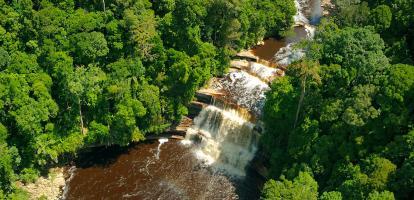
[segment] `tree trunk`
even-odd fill
[[[81,107],[81,102],[79,97],[78,99],[78,104],[80,119],[81,133],[84,134],[84,128],[83,119]]]
[[[295,129],[297,125],[298,120],[300,112],[303,102],[306,90],[306,76],[305,76],[302,82],[302,88],[301,95],[299,100],[296,114],[293,128]]]
[[[106,11],[105,0],[102,0],[103,4],[103,11],[105,12]]]

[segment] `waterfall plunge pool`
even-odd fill
[[[79,158],[76,162],[76,168],[71,172],[72,176],[66,186],[66,195],[65,199],[69,200],[74,199],[78,200],[87,199],[146,199],[150,200],[157,199],[179,200],[208,199],[258,199],[262,180],[252,172],[248,171],[244,179],[235,178],[213,170],[212,168],[205,165],[193,155],[191,146],[182,145],[180,141],[175,140],[165,141],[161,146],[159,141],[155,140],[133,145],[129,147],[118,147],[96,148],[87,153],[81,154]],[[157,152],[160,156],[157,160]]]

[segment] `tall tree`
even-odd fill
[[[319,84],[321,83],[321,79],[319,75],[319,65],[317,62],[309,60],[303,60],[298,62],[297,62],[289,66],[290,70],[294,71],[295,75],[300,79],[301,94],[298,101],[295,119],[293,126],[294,130],[296,128],[300,113],[306,93],[306,88],[308,87],[307,83],[312,82]]]

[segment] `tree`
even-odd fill
[[[321,38],[319,40],[325,42],[320,53],[322,56],[320,60],[321,64],[337,64],[344,68],[348,71],[350,81],[357,83],[368,83],[366,82],[374,83],[379,80],[378,73],[380,73],[389,67],[388,61],[382,50],[384,49],[384,43],[379,35],[367,29],[359,28],[346,28],[338,32],[328,32],[328,34],[320,34]]]
[[[396,199],[394,198],[394,194],[392,192],[386,191],[380,192],[380,193],[376,191],[375,191],[371,193],[370,193],[368,197],[368,200],[392,200]]]
[[[309,200],[313,199],[316,200],[318,195],[318,187],[317,183],[308,173],[304,172],[300,172],[298,176],[293,181],[293,182],[286,179],[283,176],[280,181],[269,180],[264,186],[263,189],[261,199],[266,199],[273,200],[280,199],[295,200],[304,199]]]
[[[326,192],[322,193],[322,194],[319,198],[322,200],[342,200],[342,194],[340,192],[334,191],[330,191],[332,192]]]
[[[78,108],[80,125],[80,131],[82,134],[86,134],[85,130],[83,113],[82,112],[82,107],[85,106],[93,107],[96,106],[98,100],[98,96],[102,91],[102,84],[106,79],[106,74],[97,67],[95,66],[90,66],[86,68],[84,67],[77,67],[70,79],[72,81],[68,83],[70,93],[73,95],[73,101],[77,103]]]
[[[338,1],[341,2],[338,6],[339,8],[339,12],[337,16],[336,15],[337,21],[337,23],[342,26],[346,26],[361,27],[367,25],[369,20],[370,13],[370,9],[367,2],[362,2],[361,4],[359,0],[347,0],[343,1]]]
[[[80,64],[88,64],[92,63],[97,62],[97,58],[103,57],[108,54],[109,50],[107,46],[107,42],[103,34],[99,32],[93,32],[89,33],[83,32],[71,36],[71,40],[72,52],[74,56],[75,63]]]
[[[96,12],[89,12],[83,9],[77,9],[73,14],[69,15],[68,19],[66,19],[65,24],[65,30],[70,34],[75,34],[84,32],[87,33],[91,33],[94,31],[98,31],[103,27],[104,23],[104,17],[102,13]]]
[[[154,1],[152,2],[154,9],[155,13],[160,16],[164,16],[164,15],[173,11],[175,7],[175,0],[160,0],[158,1]]]
[[[411,195],[412,196],[414,189],[414,155],[411,150],[411,152],[408,158],[403,162],[401,166],[397,171],[390,182],[390,188],[395,192],[396,196],[400,199],[409,199]]]
[[[296,13],[296,8],[293,1],[269,0],[253,0],[252,3],[256,8],[259,12],[260,18],[263,19],[263,25],[266,31],[266,36],[272,36],[283,35],[286,31],[290,29],[290,28],[293,23],[293,17]],[[270,15],[267,13],[279,13],[276,15]]]
[[[319,64],[309,60],[304,60],[289,66],[292,71],[295,71],[292,73],[296,73],[296,75],[300,80],[301,94],[298,101],[296,114],[294,123],[293,128],[295,129],[297,125],[298,120],[301,109],[305,95],[308,81],[313,82],[319,84],[321,83],[321,79],[318,73],[319,69]]]
[[[130,33],[131,40],[136,44],[136,48],[134,48],[134,53],[136,53],[140,58],[145,59],[152,60],[156,58],[151,53],[151,49],[155,46],[153,41],[158,35],[156,29],[156,23],[154,13],[152,10],[141,10],[139,14],[135,14],[132,10],[124,10],[124,17],[125,21]]]
[[[10,57],[7,51],[2,48],[0,48],[0,69],[2,69],[6,68],[9,64],[10,61]]]
[[[6,193],[9,193],[12,189],[12,183],[15,179],[14,170],[13,172],[12,163],[12,158],[11,158],[9,150],[5,142],[6,141],[0,141],[0,186],[0,190]]]
[[[365,173],[369,176],[370,180],[370,184],[375,190],[380,191],[385,190],[389,182],[390,178],[395,172],[397,167],[392,162],[387,159],[376,156],[371,156],[362,162],[362,167]]]
[[[412,110],[414,95],[410,91],[414,84],[414,66],[398,64],[393,66],[387,70],[387,76],[388,74],[387,82],[381,89],[380,96],[375,100],[380,104],[383,115],[379,120],[387,126],[385,127],[390,127],[390,130],[386,130],[387,133],[395,133],[408,132],[406,125],[408,125],[410,121],[414,120],[414,115],[410,114],[410,110]],[[387,134],[391,138],[395,135]],[[393,157],[395,155],[390,155]]]
[[[371,11],[370,16],[373,26],[379,31],[383,31],[389,28],[391,24],[392,16],[391,9],[386,5],[380,5]]]

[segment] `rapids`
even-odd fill
[[[82,154],[77,163],[77,167],[73,169],[71,179],[66,187],[68,188],[63,199],[83,200],[104,199],[128,199],[151,200],[157,199],[164,200],[224,199],[253,199],[257,198],[258,192],[257,181],[250,179],[249,181],[233,180],[221,173],[212,171],[208,168],[203,166],[191,151],[191,148],[180,144],[180,142],[172,140],[163,144],[158,159],[156,157],[158,147],[160,143],[157,140],[144,143],[127,148],[112,147],[106,148],[96,148],[90,153]]]
[[[102,148],[95,149],[90,153],[83,154],[76,162],[75,166],[71,168],[62,199],[212,199],[258,199],[263,178],[250,166],[258,148],[258,142],[262,128],[259,121],[266,98],[265,93],[270,89],[269,84],[274,78],[285,75],[283,71],[273,66],[283,67],[304,56],[306,51],[293,47],[303,39],[312,39],[315,29],[313,25],[318,22],[322,14],[321,0],[295,0],[297,13],[294,17],[295,22],[294,29],[295,35],[280,40],[270,39],[264,41],[264,45],[255,47],[250,52],[259,59],[255,62],[248,59],[232,60],[232,71],[221,78],[215,78],[213,83],[202,91],[212,91],[204,96],[211,96],[212,102],[195,102],[202,107],[187,131],[185,139],[181,141],[163,138],[138,144],[127,148],[116,147]]]
[[[204,108],[194,120],[194,126],[188,129],[187,134],[187,140],[182,141],[185,144],[189,144],[188,140],[193,140],[199,143],[193,150],[197,158],[205,161],[205,164],[212,166],[231,175],[241,176],[245,176],[245,167],[253,158],[257,149],[258,134],[254,130],[255,125],[249,121],[249,116],[242,116],[237,110],[230,108],[221,108],[211,105]]]

